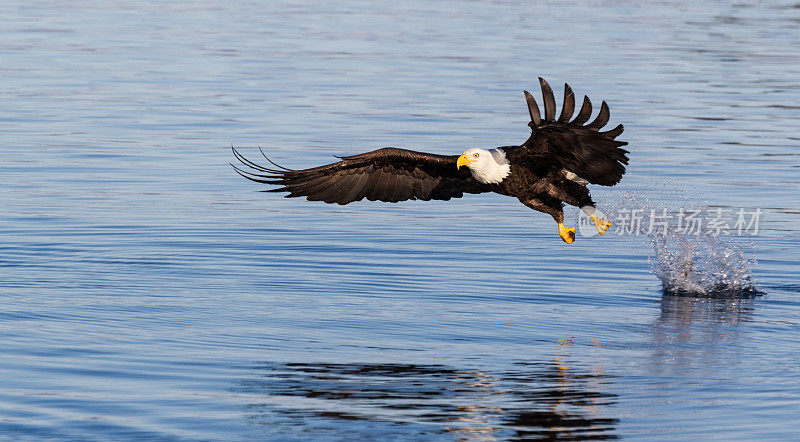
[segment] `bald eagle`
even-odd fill
[[[352,156],[338,157],[341,161],[308,169],[294,170],[279,166],[264,156],[273,166],[268,167],[252,162],[233,149],[234,155],[250,172],[233,166],[240,175],[257,182],[280,186],[267,190],[271,192],[288,192],[287,197],[305,197],[309,200],[343,205],[366,198],[371,201],[398,202],[408,200],[448,200],[470,194],[489,192],[515,197],[524,205],[552,216],[557,224],[560,238],[569,245],[575,238],[575,227],[564,227],[563,203],[579,207],[592,219],[598,232],[603,235],[611,226],[611,222],[595,215],[595,206],[587,187],[588,183],[611,187],[621,180],[628,162],[627,151],[620,147],[628,144],[615,139],[624,131],[621,124],[608,131],[600,131],[609,120],[609,108],[604,100],[596,119],[587,124],[592,112],[591,101],[584,96],[582,107],[575,118],[571,120],[575,107],[575,99],[572,89],[566,84],[560,116],[556,119],[555,99],[549,83],[539,77],[544,103],[544,118],[532,94],[524,90],[531,121],[528,125],[532,131],[530,137],[519,146],[504,146],[491,149],[471,148],[459,155],[441,155],[388,147]]]

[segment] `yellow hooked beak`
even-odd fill
[[[457,163],[457,169],[461,169],[459,168],[466,165],[476,161],[470,159],[467,154],[463,154],[458,158]]]

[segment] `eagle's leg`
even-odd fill
[[[573,206],[580,207],[583,212],[591,219],[600,235],[604,235],[612,224],[611,222],[595,215],[595,205],[586,186],[580,184],[569,180],[564,180],[548,186],[548,194]]]
[[[568,244],[571,244],[575,239],[575,227],[567,227],[563,224],[564,220],[563,209],[563,204],[559,201],[553,198],[545,196],[540,197],[526,198],[520,198],[520,201],[527,206],[535,210],[550,214],[558,224],[558,233],[562,240]]]
[[[594,210],[594,206],[587,206],[581,208],[590,218],[593,222],[596,228],[600,235],[604,235],[605,232],[613,225],[611,221],[607,220],[595,215]]]
[[[559,235],[564,242],[570,244],[574,241],[576,228],[572,227],[567,228],[563,223],[558,223]]]

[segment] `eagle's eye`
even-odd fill
[[[473,157],[477,158],[479,157],[479,153],[475,153],[474,155],[473,153]]]

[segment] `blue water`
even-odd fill
[[[800,286],[798,262],[800,167],[800,9],[794,2],[757,6],[739,3],[597,3],[471,2],[322,3],[205,1],[157,3],[4,2],[0,7],[0,376],[0,437],[11,439],[319,439],[385,438],[389,439],[644,438],[793,439],[800,424]],[[593,189],[601,210],[631,200],[650,206],[763,209],[758,235],[729,238],[755,260],[750,275],[764,295],[716,297],[666,294],[651,267],[654,251],[648,238],[613,233],[561,243],[550,218],[498,195],[479,195],[449,202],[357,203],[341,207],[266,194],[230,170],[231,144],[255,159],[258,145],[287,167],[307,167],[379,147],[396,146],[441,153],[519,143],[528,136],[523,89],[536,90],[538,75],[547,78],[559,94],[563,82],[612,108],[612,123],[624,123],[632,152],[629,172],[618,187]]]

